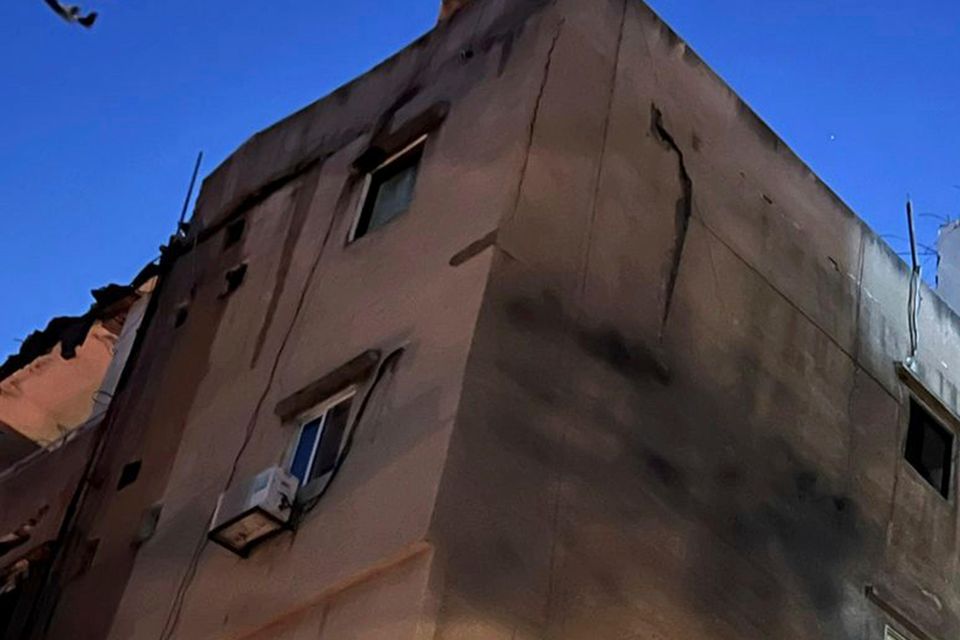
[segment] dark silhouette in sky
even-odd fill
[[[85,15],[82,14],[79,6],[73,5],[64,5],[56,0],[44,0],[47,5],[59,16],[69,23],[76,23],[88,28],[92,27],[98,16],[98,12],[89,12]]]

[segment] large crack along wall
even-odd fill
[[[947,505],[902,462],[900,394],[889,364],[903,353],[904,272],[862,224],[682,42],[639,2],[622,3],[557,0],[565,29],[545,50],[550,77],[540,84],[518,212],[498,232],[498,252],[469,368],[438,512],[438,546],[446,552],[440,638],[586,639],[601,638],[800,640],[813,636],[853,640],[883,636],[884,624],[898,624],[864,595],[866,585],[884,584],[892,602],[931,637],[956,636],[956,595],[943,568],[956,563],[956,506]],[[955,320],[936,330],[956,336]],[[960,355],[942,343],[952,364]]]
[[[651,106],[652,129],[657,140],[677,156],[678,174],[682,192],[677,200],[675,218],[675,235],[670,264],[665,283],[665,299],[661,327],[661,337],[668,321],[687,238],[687,234],[693,210],[693,183],[686,166],[683,152],[663,122],[663,114],[655,104]]]

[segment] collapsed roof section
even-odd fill
[[[26,367],[42,356],[49,354],[59,345],[61,356],[68,360],[76,357],[76,351],[84,342],[95,322],[99,320],[107,320],[115,323],[121,312],[125,311],[138,296],[137,290],[157,276],[158,266],[151,262],[134,279],[130,285],[111,284],[91,292],[95,301],[88,312],[80,316],[69,316],[53,318],[45,329],[34,332],[24,340],[18,353],[9,356],[0,367],[0,383],[18,371]]]
[[[0,367],[0,425],[8,437],[0,441],[0,448],[5,449],[4,443],[16,446],[17,451],[0,451],[0,460],[22,456],[25,443],[41,447],[48,446],[84,423],[96,413],[99,405],[105,408],[112,392],[112,380],[120,374],[111,370],[122,365],[114,362],[116,354],[120,352],[129,317],[138,307],[137,303],[153,290],[158,268],[151,263],[128,285],[110,285],[92,292],[95,302],[82,316],[54,318],[44,330],[34,332],[23,343],[18,353],[11,356]]]

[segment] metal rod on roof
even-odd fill
[[[915,367],[919,344],[919,319],[922,266],[918,258],[914,215],[912,202],[908,197],[906,206],[912,264],[908,305],[908,322],[910,338],[910,353],[906,362],[907,366],[911,369]]]
[[[191,201],[193,192],[203,158],[203,151],[201,150],[198,154],[186,196],[178,223],[177,232],[185,235],[185,220],[190,201]]]
[[[907,213],[909,236],[913,270],[918,268],[918,261],[916,249],[917,245],[916,241],[915,224],[912,201],[908,198],[906,206],[907,208]]]

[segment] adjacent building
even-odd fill
[[[58,543],[63,523],[67,522],[97,446],[100,428],[130,356],[157,279],[155,267],[147,266],[130,285],[111,285],[93,292],[94,304],[83,316],[57,318],[24,340],[19,351],[0,365],[0,637],[17,638],[28,624],[33,605],[44,586]]]
[[[271,640],[796,639],[810,638],[946,640],[960,634],[957,432],[960,427],[960,319],[924,287],[914,355],[908,320],[911,274],[906,266],[641,0],[476,0],[449,4],[437,28],[357,80],[251,138],[206,179],[188,233],[171,242],[126,366],[37,587],[13,609],[21,637],[88,640],[227,639]],[[282,526],[267,512],[229,511],[237,493],[253,496],[281,478],[296,478],[300,489],[275,504]]]

